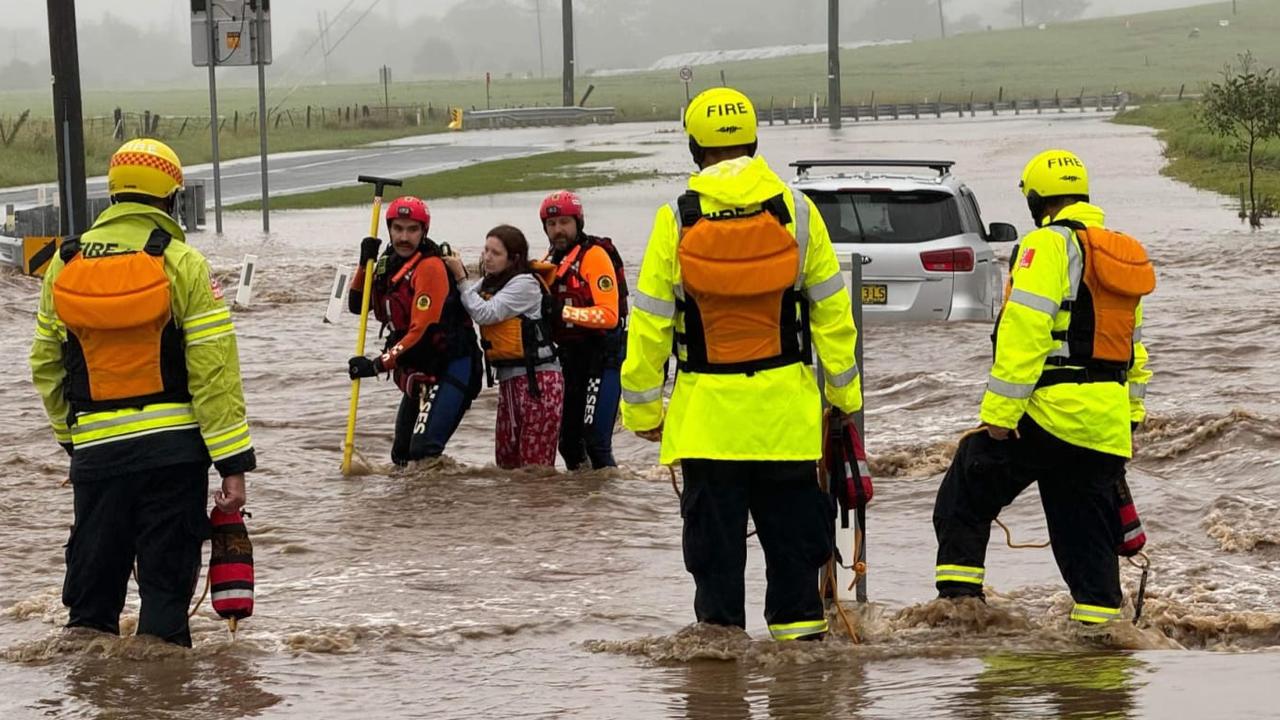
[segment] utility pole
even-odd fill
[[[256,52],[258,89],[258,115],[259,123],[262,225],[264,233],[270,233],[269,208],[267,128],[265,82],[265,61],[267,37],[266,36],[263,11],[266,0],[257,0],[256,5],[255,23],[256,29],[253,48]],[[326,54],[326,83],[327,81],[327,58]]]
[[[329,50],[327,46],[327,24],[325,14],[317,11],[317,20],[318,24],[319,40],[322,52],[324,79],[326,86],[330,79],[328,58]]]
[[[1232,4],[1233,16],[1238,14],[1238,7],[1237,0],[1232,0]]]
[[[562,0],[562,23],[563,29],[562,33],[563,51],[563,86],[562,105],[566,107],[575,105],[574,80],[574,48],[572,0]]]
[[[534,0],[538,35],[539,57],[539,78],[545,78],[544,55],[544,50],[542,26],[540,4],[541,0]]]
[[[841,78],[839,50],[839,15],[838,6],[839,0],[828,0],[828,100],[829,126],[832,130],[841,128]]]
[[[51,67],[53,79],[53,98],[60,201],[60,230],[64,237],[80,233],[87,229],[87,205],[85,179],[83,126],[75,9],[74,0],[47,0]]]
[[[222,215],[220,161],[219,135],[220,127],[217,108],[216,75],[216,67],[218,60],[219,46],[214,18],[215,3],[209,1],[206,5],[207,45],[209,54],[208,63],[210,98],[210,126],[215,207],[215,232],[221,236],[223,230]]]
[[[1026,17],[1025,8],[1026,0],[1020,0],[1020,21],[1021,27],[1025,29],[1026,25]]]
[[[945,22],[943,10],[943,0],[937,0],[939,17],[940,33],[941,38],[945,39],[946,35]]]

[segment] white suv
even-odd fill
[[[866,320],[946,320],[993,321],[1002,301],[1002,270],[989,243],[1016,241],[1017,229],[1008,223],[983,224],[978,203],[970,190],[950,173],[953,161],[873,160],[826,159],[792,162],[798,174],[791,184],[813,200],[826,223],[837,253],[858,252],[862,257],[862,298]],[[815,175],[815,168],[835,168],[830,174]],[[917,169],[890,173],[886,168]]]

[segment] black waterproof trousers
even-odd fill
[[[620,407],[621,389],[620,379],[621,351],[617,345],[626,339],[619,331],[602,340],[591,340],[560,345],[559,353],[565,387],[559,450],[568,470],[577,470],[589,461],[591,469],[617,466],[612,451],[612,438]]]
[[[1046,431],[1025,415],[1018,429],[1019,437],[997,442],[984,432],[971,435],[962,440],[938,491],[933,518],[938,543],[936,585],[941,597],[982,596],[985,555],[994,518],[1033,482],[1037,481],[1054,557],[1076,603],[1072,618],[1092,621],[1090,607],[1117,611],[1122,601],[1116,546],[1122,533],[1118,512],[1116,485],[1124,476],[1126,459],[1069,444]]]
[[[696,584],[695,611],[698,622],[745,627],[745,593],[746,537],[749,512],[765,555],[767,585],[764,615],[774,637],[785,634],[786,626],[824,621],[824,605],[819,592],[819,571],[832,554],[833,522],[829,501],[818,485],[815,461],[741,461],[686,459],[681,462],[684,481],[681,503],[684,561]]]
[[[207,514],[208,462],[173,465],[78,482],[73,474],[74,523],[66,550],[67,567],[63,590],[63,604],[70,609],[69,627],[85,627],[119,635],[119,617],[125,603],[128,582],[136,561],[141,606],[137,634],[155,636],[169,642],[190,647],[191,639],[188,622],[189,606],[201,571],[201,546],[212,534]]]

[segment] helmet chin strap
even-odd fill
[[[1026,197],[1027,205],[1036,227],[1042,226],[1044,222],[1048,206],[1048,200],[1033,192]]]

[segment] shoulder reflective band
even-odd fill
[[[990,376],[987,383],[987,389],[997,395],[1013,399],[1023,399],[1031,397],[1035,389],[1035,383],[1012,383]]]
[[[943,564],[935,567],[935,581],[940,582],[958,582],[982,585],[984,581],[985,571],[982,567]]]
[[[1074,301],[1078,294],[1079,287],[1083,277],[1084,265],[1075,231],[1070,228],[1059,226],[1048,226],[1064,237],[1068,263],[1069,285],[1067,294],[1063,301]]]
[[[794,288],[797,292],[804,288],[805,270],[809,240],[810,215],[807,197],[801,191],[792,189],[793,200],[795,207],[795,237],[798,247],[798,268]]]

